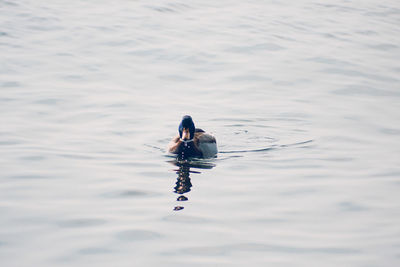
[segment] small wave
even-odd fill
[[[282,147],[291,147],[301,145],[311,143],[315,141],[313,140],[306,140],[308,141],[304,141],[291,144],[281,145],[279,146]]]
[[[178,167],[191,167],[199,169],[211,169],[215,167],[217,165],[211,160],[213,159],[206,159],[194,158],[187,160],[180,160],[176,158],[175,159],[167,161],[167,162]],[[188,172],[195,173],[199,173],[201,172],[194,171],[190,171]]]
[[[296,146],[306,144],[313,142],[313,140],[306,140],[308,141],[304,141],[296,143],[291,144],[277,145],[272,145],[268,147],[264,148],[257,149],[243,150],[235,150],[223,151],[219,151],[219,153],[224,154],[236,153],[240,153],[259,152],[263,152],[272,150],[280,148],[283,148]]]
[[[272,145],[268,147],[261,148],[255,149],[233,150],[219,151],[218,154],[224,154],[251,153],[264,152],[273,150],[281,148],[286,148],[298,146],[308,144],[314,142],[314,140],[305,140],[307,141],[303,141],[295,143],[279,145]],[[167,154],[165,156],[169,158],[176,158],[176,155],[170,154],[169,155],[166,151],[166,150],[162,148],[155,146],[146,144],[144,145],[152,149],[160,151]],[[204,159],[198,159],[203,162],[204,162]],[[194,162],[195,165],[200,162]],[[230,156],[233,157],[241,157],[239,156]],[[200,165],[202,165],[201,162]]]
[[[158,150],[164,153],[166,153],[166,150],[162,148],[155,146],[147,144],[143,144],[146,146],[152,149]]]
[[[220,151],[218,152],[222,154],[237,153],[241,153],[256,152],[260,152],[272,150],[277,148],[278,146],[279,145],[276,145],[272,146],[264,148],[259,149],[243,150],[236,150],[224,151]]]

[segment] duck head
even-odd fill
[[[180,138],[184,140],[189,140],[193,139],[195,131],[195,126],[191,116],[187,115],[183,116],[183,117],[178,129],[179,131]]]

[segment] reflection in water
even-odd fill
[[[190,192],[192,186],[190,177],[189,175],[190,171],[190,167],[186,164],[182,164],[177,171],[178,176],[177,179],[176,185],[174,188],[174,192],[182,195],[177,198],[177,201],[186,201],[189,199],[182,194],[189,192]],[[184,208],[183,206],[177,206],[173,209],[176,210],[180,210]]]
[[[174,192],[178,194],[183,194],[189,192],[192,186],[189,174],[190,172],[190,166],[186,165],[187,164],[182,164],[177,171],[178,176],[177,180],[176,185],[174,188],[175,190]],[[183,198],[179,197],[178,200],[179,201]],[[187,200],[187,197],[186,199],[183,200]]]
[[[190,192],[192,185],[190,175],[190,173],[195,173],[199,174],[202,172],[190,170],[192,168],[205,169],[212,169],[215,165],[209,162],[201,161],[202,160],[190,161],[186,160],[182,161],[177,159],[169,162],[180,168],[174,170],[178,175],[176,183],[175,182],[174,193],[181,195],[176,200],[182,202],[188,200],[188,197],[183,194]],[[174,207],[174,210],[181,210],[185,208],[179,205]]]

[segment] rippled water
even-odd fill
[[[66,1],[0,0],[0,263],[4,266],[205,266],[396,266],[400,264],[400,82],[400,6],[398,1],[137,1]],[[181,117],[186,114],[191,114],[198,126],[216,135],[220,152],[217,159],[181,165],[165,154],[165,146],[175,134]]]

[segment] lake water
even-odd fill
[[[400,266],[400,5],[397,0],[337,1],[182,1],[68,1],[0,0],[0,264],[5,267],[40,266]],[[220,153],[215,159],[178,167],[164,149],[176,133],[181,117],[190,113],[197,126],[216,135]]]

